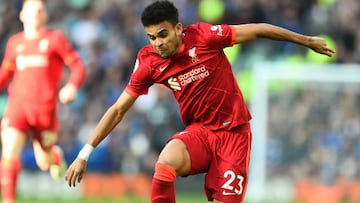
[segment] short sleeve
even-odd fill
[[[234,33],[231,27],[231,26],[225,24],[221,25],[219,24],[217,25],[205,23],[202,22],[197,24],[199,33],[202,38],[203,41],[204,39],[204,43],[211,47],[218,49],[220,49],[231,46],[234,44],[234,40],[235,38]]]
[[[132,73],[128,84],[126,88],[126,91],[133,96],[139,96],[148,93],[148,89],[154,84],[154,82],[151,78],[151,68],[149,64],[148,65],[144,59],[139,55],[135,63],[133,73]]]
[[[65,64],[69,64],[73,62],[75,60],[77,60],[78,56],[77,54],[70,43],[67,39],[65,35],[60,30],[54,31],[55,33],[54,37],[57,39],[53,41],[57,42],[55,46],[57,54],[61,57]]]

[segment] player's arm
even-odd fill
[[[80,87],[84,80],[85,79],[86,71],[85,67],[82,62],[78,56],[75,56],[70,63],[66,63],[69,68],[70,68],[71,72],[68,80],[66,84],[60,89],[59,94],[59,98],[60,102],[64,103],[68,103],[73,101],[76,97],[77,95],[77,91]],[[77,55],[75,51],[72,54]]]
[[[77,51],[73,48],[71,44],[66,37],[61,31],[57,31],[56,34],[57,39],[56,41],[58,45],[57,48],[57,52],[67,66],[71,71],[68,81],[68,83],[74,84],[76,88],[80,87],[84,80],[86,73],[86,69]]]
[[[9,80],[11,79],[14,74],[14,71],[6,68],[5,67],[1,67],[3,68],[0,68],[0,90],[1,90],[7,85]]]
[[[91,136],[88,140],[87,143],[79,153],[78,157],[75,159],[68,169],[66,173],[65,179],[70,187],[75,186],[77,181],[79,183],[82,179],[83,175],[86,170],[87,161],[91,153],[96,146],[114,129],[116,125],[120,123],[126,113],[131,107],[133,105],[137,98],[124,91],[115,103],[108,109],[100,120]]]
[[[250,23],[248,24],[232,25],[232,27],[235,31],[235,43],[242,43],[254,40],[258,38],[267,38],[273,40],[293,42],[294,43],[305,46],[321,54],[326,54],[324,55],[332,56],[335,52],[335,51],[327,47],[325,40],[319,37],[303,35],[277,26],[265,23]]]
[[[0,68],[0,90],[2,90],[8,83],[14,74],[16,69],[15,54],[14,50],[15,44],[14,46],[12,38],[10,38],[6,46],[4,57]]]
[[[133,105],[137,98],[133,96],[126,91],[124,91],[120,96],[116,102],[109,108],[99,122],[93,133],[93,134],[90,138],[87,143],[88,144],[94,147],[95,147],[113,130],[116,125],[120,123],[126,113],[131,107]]]
[[[76,98],[78,88],[80,87],[84,80],[86,75],[86,69],[76,50],[72,47],[63,33],[57,30],[56,35],[56,43],[58,44],[57,48],[57,52],[71,72],[70,73],[68,80],[64,87],[59,91],[59,98],[60,102],[64,103],[68,103],[72,101]]]

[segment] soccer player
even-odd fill
[[[139,96],[147,93],[150,86],[157,82],[171,89],[179,105],[181,115],[186,128],[171,137],[158,157],[152,182],[151,203],[175,203],[175,195],[174,182],[177,176],[187,176],[206,172],[204,187],[207,199],[215,202],[238,203],[243,201],[248,181],[248,173],[252,133],[249,123],[251,116],[235,79],[229,62],[223,51],[224,48],[235,44],[248,42],[260,37],[291,42],[308,47],[321,54],[332,56],[335,52],[327,46],[324,39],[314,36],[308,36],[300,34],[267,23],[231,25],[213,25],[202,22],[196,23],[184,28],[178,19],[178,10],[171,1],[155,1],[144,9],[141,19],[150,43],[139,51],[133,72],[127,87],[118,99],[106,112],[78,156],[68,168],[65,177],[70,187],[74,186],[82,180],[86,167],[86,161],[93,150],[120,122]]]
[[[17,178],[21,167],[20,157],[27,138],[31,135],[36,162],[41,170],[50,170],[51,176],[55,179],[59,179],[65,174],[66,164],[62,156],[62,149],[56,145],[58,138],[57,101],[68,103],[75,99],[77,92],[85,77],[86,70],[76,51],[71,47],[63,33],[59,30],[51,30],[46,28],[47,16],[45,0],[24,0],[19,16],[23,26],[23,30],[9,38],[0,70],[0,89],[8,85],[8,100],[1,124],[2,157],[1,162],[1,190],[3,203],[15,203]],[[68,66],[71,71],[67,83],[59,90],[62,80],[64,65]]]

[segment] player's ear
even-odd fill
[[[23,10],[21,9],[19,13],[19,18],[21,22],[24,22],[25,17],[24,14]]]
[[[175,29],[176,35],[178,35],[178,36],[182,34],[183,30],[183,27],[181,23],[180,22],[176,24]]]

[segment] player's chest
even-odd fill
[[[55,51],[52,47],[48,38],[41,38],[43,39],[36,40],[32,40],[28,41],[20,42],[16,44],[14,49],[15,55],[15,59],[18,70],[23,70],[29,68],[40,68],[47,67],[49,63],[49,59],[52,54]]]
[[[156,82],[160,82],[165,80],[169,78],[177,78],[180,80],[185,80],[191,77],[203,77],[205,73],[208,74],[216,69],[216,62],[219,55],[216,51],[207,51],[203,48],[199,47],[190,47],[192,48],[185,49],[182,54],[177,56],[170,59],[158,61],[157,63],[153,64],[153,78]]]
[[[16,43],[14,50],[15,54],[18,55],[38,54],[47,54],[52,51],[52,48],[51,43],[49,38],[40,38],[42,39],[34,40],[27,40]]]
[[[201,83],[205,83],[210,80],[211,77],[214,77],[219,68],[218,63],[219,58],[222,55],[215,51],[203,50],[198,47],[193,47],[189,49],[185,49],[182,55],[175,57],[170,60],[165,60],[157,65],[153,71],[154,77],[155,82],[164,84],[169,87],[176,92],[181,92],[187,88],[195,88],[201,86]]]

